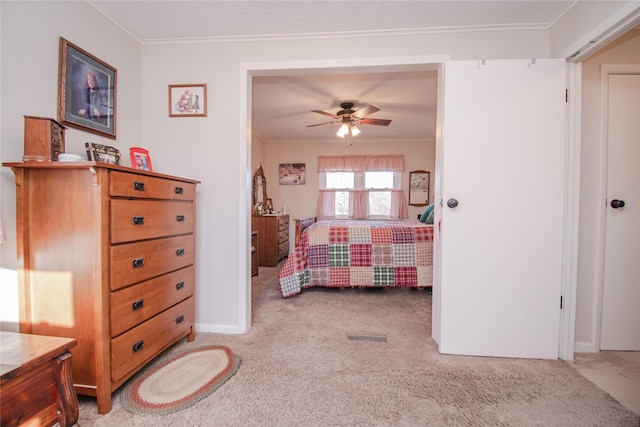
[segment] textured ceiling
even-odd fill
[[[547,28],[570,7],[573,1],[554,1],[550,0],[524,1],[505,0],[499,1],[458,0],[436,1],[361,1],[346,0],[336,1],[170,1],[92,0],[91,3],[141,41],[178,38],[224,38],[233,37],[341,33],[347,33],[392,30],[409,30],[478,27],[502,27]]]
[[[91,4],[142,43],[203,40],[219,41],[326,37],[351,35],[463,30],[473,28],[498,29],[547,29],[573,5],[574,1],[483,1],[477,0],[413,1],[168,1],[88,0]],[[356,110],[370,104],[381,109],[370,118],[392,119],[390,126],[362,125],[359,140],[422,140],[435,138],[436,75],[433,71],[412,71],[362,74],[341,74],[306,76],[255,77],[252,96],[252,130],[266,141],[300,141],[335,140],[338,124],[310,127],[306,125],[330,121],[329,117],[310,112],[315,109],[336,113],[342,101],[353,101]]]

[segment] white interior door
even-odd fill
[[[605,253],[601,339],[601,350],[640,350],[640,74],[615,75],[611,73],[608,77],[607,185]],[[620,201],[624,202],[624,206],[620,207]]]
[[[439,349],[442,353],[511,357],[558,358],[563,232],[565,145],[565,61],[552,59],[534,60],[451,61],[444,65],[444,107],[442,143],[442,209],[440,213],[441,274],[439,319]],[[458,207],[447,207],[447,201],[457,199]]]

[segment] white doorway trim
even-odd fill
[[[580,180],[581,130],[580,126],[582,67],[582,63],[567,63],[568,96],[566,153],[565,174],[564,238],[562,280],[562,305],[559,344],[559,358],[570,361],[574,359],[575,336],[576,302],[578,262],[579,229]]]
[[[608,147],[609,118],[608,113],[609,91],[609,76],[619,74],[640,74],[640,64],[602,64],[600,76],[601,98],[601,106],[600,110],[601,118],[600,152],[599,199],[600,200],[596,224],[597,224],[596,257],[597,264],[596,269],[596,282],[595,311],[593,319],[593,334],[594,351],[598,352],[601,348],[601,339],[603,308],[605,249],[606,215],[607,203]]]
[[[273,76],[351,73],[382,72],[417,70],[434,70],[450,59],[450,55],[428,55],[422,56],[363,58],[322,60],[310,60],[240,63],[239,69],[239,139],[240,143],[239,152],[239,212],[244,212],[245,216],[240,220],[238,260],[239,258],[238,329],[240,333],[248,331],[251,326],[251,275],[249,271],[250,263],[249,257],[251,218],[250,214],[251,170],[251,116],[252,98],[251,89],[253,76]]]

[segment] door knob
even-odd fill
[[[453,208],[457,207],[459,203],[458,202],[456,199],[452,198],[447,201],[447,205],[449,208]]]
[[[622,208],[625,206],[625,202],[623,200],[613,199],[611,202],[611,207],[615,209]]]

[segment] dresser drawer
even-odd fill
[[[287,239],[287,241],[280,243],[278,247],[278,259],[281,259],[288,256],[289,248],[289,242]]]
[[[114,196],[140,198],[187,200],[195,200],[196,185],[192,183],[137,174],[122,172],[111,171],[110,176],[109,195]]]
[[[114,199],[111,203],[111,243],[117,243],[154,238],[158,237],[192,233],[194,229],[195,219],[194,204],[192,202],[170,201],[136,200]]]
[[[288,217],[282,217],[278,219],[278,229],[279,231],[288,230],[289,228],[289,224]]]
[[[195,314],[194,299],[191,297],[175,306],[174,306],[125,333],[111,340],[111,380],[115,382],[131,371],[145,363],[159,352],[182,336],[186,335],[194,324]]]
[[[194,264],[195,258],[195,239],[193,234],[185,236],[172,237],[119,245],[110,247],[110,261],[111,266],[110,277],[110,289],[113,291],[124,287],[136,283]]]
[[[195,275],[193,266],[188,267],[112,293],[110,297],[111,308],[110,315],[111,337],[115,337],[154,316],[169,307],[193,295],[195,287]]]
[[[282,243],[282,242],[290,240],[289,239],[289,230],[287,229],[285,230],[279,231],[278,236],[278,244]]]

